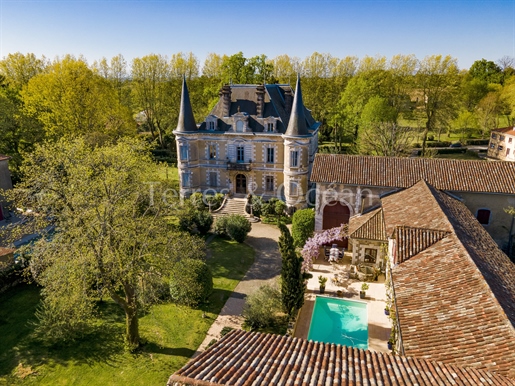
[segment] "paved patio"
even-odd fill
[[[313,277],[308,281],[305,302],[299,314],[295,328],[294,335],[296,337],[307,339],[315,299],[316,295],[320,294],[318,277],[321,275],[329,278],[327,279],[324,296],[337,296],[337,291],[341,290],[343,294],[342,298],[364,301],[367,303],[368,313],[369,349],[378,352],[390,352],[387,347],[387,343],[390,335],[391,327],[391,323],[388,317],[384,313],[386,298],[386,293],[384,283],[385,277],[382,273],[376,282],[369,282],[369,288],[366,292],[366,299],[360,299],[359,293],[361,289],[362,282],[356,279],[343,280],[339,286],[332,281],[336,274],[340,274],[349,269],[351,261],[351,252],[346,252],[344,258],[337,263],[330,263],[321,258],[314,262],[312,271]],[[322,251],[320,256],[324,256]]]

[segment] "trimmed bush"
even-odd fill
[[[280,323],[281,318],[283,315],[282,311],[281,294],[278,289],[265,284],[259,288],[256,292],[248,296],[246,299],[242,315],[245,319],[246,324],[253,329],[270,327]]]
[[[303,209],[297,211],[293,214],[292,221],[292,235],[294,242],[295,247],[302,248],[308,239],[312,237],[314,232],[315,226],[315,212],[311,209]]]
[[[196,211],[193,215],[193,223],[195,224],[196,228],[201,235],[204,235],[208,233],[213,223],[214,219],[211,213],[204,211]]]
[[[179,218],[179,225],[182,230],[190,233],[191,234],[198,234],[204,235],[208,233],[212,225],[214,220],[212,214],[203,209],[200,210],[196,208],[194,204],[190,202],[185,202],[185,204],[182,208],[178,216]]]
[[[192,194],[189,199],[193,206],[198,210],[203,210],[205,209],[204,198],[201,192],[196,192]]]
[[[192,307],[196,307],[206,301],[213,289],[213,281],[211,271],[209,267],[204,261],[196,259],[184,259],[174,264],[170,280],[170,294],[172,299],[175,303]]]
[[[228,237],[240,243],[244,241],[251,229],[251,224],[249,220],[242,215],[236,214],[230,214],[222,217],[218,219],[215,224],[215,232],[220,235]]]

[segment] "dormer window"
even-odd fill
[[[264,128],[264,132],[268,132],[273,133],[271,132],[276,132],[276,119],[273,117],[269,117],[265,119],[263,124]]]
[[[217,124],[218,118],[214,115],[209,115],[206,119],[206,129],[210,131],[214,131],[217,130]]]

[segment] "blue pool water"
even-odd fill
[[[334,298],[317,296],[316,298],[309,331],[308,336],[308,340],[328,343],[332,343],[355,347],[363,349],[368,349],[368,326],[367,305],[366,303]]]

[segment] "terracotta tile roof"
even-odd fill
[[[398,226],[409,226],[413,228],[417,228],[437,230],[447,232],[453,231],[452,225],[438,203],[434,198],[433,194],[429,186],[424,181],[420,181],[410,188],[382,198],[381,201],[384,214],[386,233],[390,237]]]
[[[446,159],[411,158],[364,156],[352,155],[325,154],[316,154],[311,177],[311,182],[324,183],[339,183],[349,185],[407,188],[423,179],[439,190],[481,192],[515,194],[515,162],[502,162],[470,161]]]
[[[395,263],[401,263],[416,255],[437,242],[449,234],[449,232],[430,229],[416,228],[405,226],[400,226],[395,229],[393,237],[397,240],[396,247],[396,256]]]
[[[16,250],[11,248],[1,247],[0,248],[0,256],[10,255],[11,254],[15,252]]]
[[[495,132],[508,134],[515,135],[515,127],[513,126],[509,126],[509,127],[493,129],[492,132]]]
[[[382,209],[380,208],[368,213],[351,217],[349,221],[349,238],[384,241],[387,241],[387,237],[385,229]]]
[[[388,223],[393,222],[396,226],[432,223],[432,232],[440,231],[441,240],[432,243],[422,238],[399,236],[397,250],[412,250],[406,256],[413,256],[392,269],[393,282],[404,351],[406,355],[487,370],[515,378],[515,267],[465,206],[459,201],[421,181],[413,187],[383,199],[385,222],[388,230],[393,227]],[[410,209],[401,210],[402,205]]]
[[[484,371],[408,357],[397,356],[337,345],[314,342],[291,337],[234,330],[170,377],[167,385],[238,385],[242,386],[251,385],[391,385],[511,385],[515,385],[515,381],[502,376]]]

